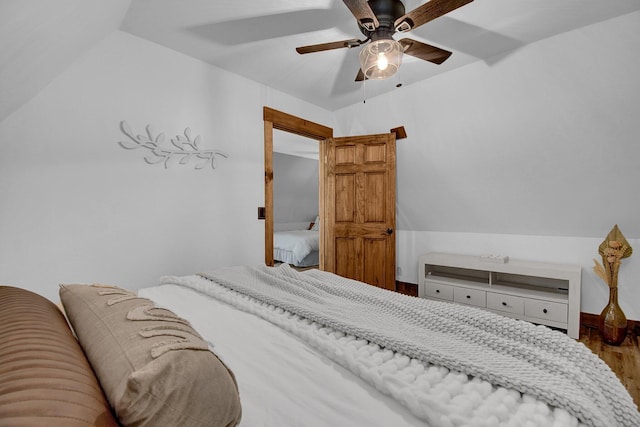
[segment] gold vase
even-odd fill
[[[620,345],[625,339],[627,334],[628,324],[626,317],[624,313],[618,304],[618,287],[611,287],[610,292],[609,301],[607,305],[600,314],[600,333],[603,340],[605,343],[613,345]]]

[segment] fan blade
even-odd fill
[[[264,15],[219,22],[205,22],[197,25],[184,27],[187,32],[195,35],[207,41],[223,45],[230,46],[256,42],[309,32],[324,30],[337,27],[348,34],[353,28],[353,20],[349,15],[344,13],[344,8],[342,4],[337,3],[337,7],[331,7],[331,9],[308,9],[292,12],[288,12],[271,15]],[[260,31],[255,30],[260,27]]]
[[[426,3],[414,9],[396,20],[394,24],[397,31],[405,32],[418,27],[428,22],[452,11],[473,1],[474,0],[431,0]]]
[[[335,49],[344,48],[350,48],[359,46],[364,42],[357,39],[350,39],[346,40],[321,44],[311,45],[307,46],[297,47],[296,50],[299,54],[304,54]]]
[[[361,26],[370,31],[374,31],[379,25],[379,23],[376,16],[368,4],[367,0],[343,0],[345,4],[351,12],[355,17]]]
[[[356,82],[360,81],[364,81],[366,78],[362,70],[360,69],[359,69],[355,80]]]
[[[441,64],[453,53],[412,39],[404,38],[398,41],[404,47],[404,53],[413,56],[417,58],[437,64]]]

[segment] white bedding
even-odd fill
[[[564,410],[550,407],[532,397],[442,368],[420,362],[303,319],[215,284],[198,276],[189,276],[181,278],[166,278],[165,283],[175,283],[203,290],[221,301],[172,284],[140,290],[140,294],[153,300],[191,321],[193,325],[213,346],[215,351],[236,374],[243,403],[243,426],[414,426],[418,425],[443,426],[578,426],[577,419]]]
[[[319,232],[311,230],[296,230],[292,231],[278,231],[274,232],[274,259],[286,263],[303,267],[313,265],[305,260],[310,254],[319,252]]]
[[[424,422],[409,414],[403,406],[390,397],[386,396],[293,335],[253,314],[248,313],[184,287],[175,285],[164,285],[140,290],[138,295],[150,299],[189,320],[194,328],[209,342],[213,350],[234,373],[238,383],[243,411],[240,426],[247,427],[332,427],[347,426],[379,427],[426,426]]]

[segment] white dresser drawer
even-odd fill
[[[549,320],[557,322],[567,323],[568,315],[568,311],[567,304],[558,303],[532,299],[525,299],[525,316]]]
[[[453,300],[453,287],[448,285],[441,284],[436,282],[425,281],[425,288],[426,296],[430,298],[436,298],[443,299],[451,301]]]
[[[516,296],[497,293],[487,292],[487,308],[494,310],[523,315],[525,313],[524,304],[524,298]]]
[[[454,290],[454,301],[459,303],[472,305],[482,307],[486,307],[486,293],[485,291],[467,288],[455,287]]]

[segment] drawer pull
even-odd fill
[[[470,295],[466,295],[466,298],[469,299],[472,297]]]
[[[545,307],[543,310],[544,315],[545,313],[546,315],[548,311]]]
[[[440,293],[440,290],[438,289],[435,290],[436,293]]]
[[[504,306],[507,306],[507,303],[506,302],[502,302],[503,307]]]

